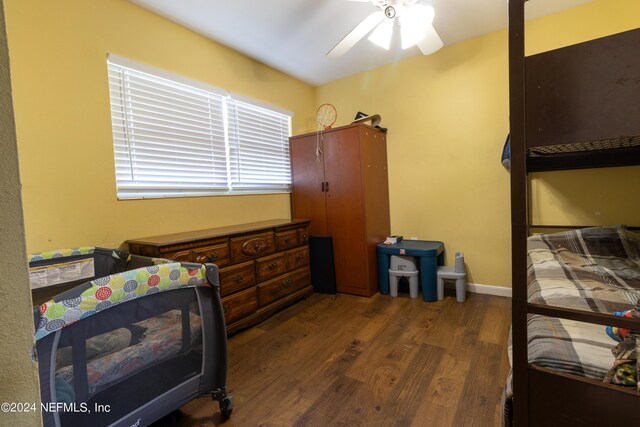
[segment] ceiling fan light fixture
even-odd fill
[[[400,18],[401,29],[402,49],[406,49],[415,45],[426,37],[429,27],[432,27],[435,14],[434,7],[427,5],[413,5],[411,9],[410,13],[405,14]]]
[[[410,24],[401,24],[401,45],[402,49],[406,49],[412,47],[425,38],[426,32],[423,25],[419,25],[414,22]]]
[[[434,6],[417,3],[421,0],[350,0],[352,1],[371,2],[378,10],[368,16],[355,27],[327,53],[327,57],[336,58],[344,54],[369,33],[368,39],[373,43],[386,50],[390,50],[396,18],[399,22],[401,33],[401,46],[403,50],[416,45],[424,55],[429,55],[442,47],[443,43],[432,24],[435,16]]]
[[[368,38],[371,42],[384,49],[389,50],[390,48],[393,30],[393,26],[394,22],[393,19],[387,19],[379,24],[375,30],[371,34]]]

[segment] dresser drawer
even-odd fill
[[[308,227],[304,227],[297,230],[298,234],[298,243],[301,244],[307,244],[309,240],[309,234]]]
[[[228,245],[226,243],[222,244],[193,249],[191,258],[193,262],[204,264],[205,263],[215,263],[219,267],[223,267],[229,265],[229,254]]]
[[[276,240],[277,250],[282,251],[294,247],[298,245],[298,230],[288,230],[290,231],[276,232]]]
[[[287,270],[285,254],[279,253],[256,260],[256,273],[258,282],[262,282],[269,279],[283,274],[287,272]]]
[[[251,286],[254,286],[256,282],[255,268],[253,260],[244,263],[224,268],[220,270],[221,295],[224,297]]]
[[[275,252],[274,232],[266,232],[264,233],[256,234],[234,238],[231,239],[231,258],[233,263],[236,263],[252,259],[271,254]]]
[[[224,316],[227,326],[257,311],[256,288],[251,288],[221,299],[224,312]]]
[[[265,306],[287,295],[297,291],[309,285],[310,281],[308,268],[305,268],[279,277],[258,285],[258,302],[260,307]]]
[[[308,246],[303,247],[288,251],[285,253],[286,261],[286,265],[287,271],[292,271],[307,265],[309,264],[309,254]]]
[[[164,254],[163,256],[168,259],[179,262],[192,262],[192,252],[191,250],[188,250],[184,251],[179,251],[177,252]]]

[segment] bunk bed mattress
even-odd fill
[[[167,359],[179,353],[182,348],[182,327],[181,312],[177,310],[172,310],[161,315],[137,323],[131,326],[139,331],[132,341],[136,343],[132,345],[125,345],[116,350],[112,349],[88,360],[86,367],[89,393],[93,394],[109,385],[114,383],[147,366]],[[199,318],[196,314],[190,313],[190,335],[192,345],[197,345],[201,340],[201,328]],[[73,385],[73,364],[59,368],[56,372],[56,377],[62,379],[69,385]],[[121,329],[107,333],[114,337],[119,336]],[[96,337],[102,342],[110,340],[104,335]]]
[[[602,381],[614,363],[614,357],[611,350],[615,343],[606,333],[604,326],[570,320],[537,315],[531,315],[528,320],[528,342],[529,362],[535,365]]]
[[[606,334],[604,326],[539,315],[530,315],[527,322],[528,330],[528,355],[529,363],[539,366],[593,379],[603,382],[616,360],[611,350],[615,342]],[[502,398],[503,416],[503,426],[512,426],[513,372],[510,370]],[[508,347],[509,362],[512,367],[512,341],[510,332]]]
[[[544,367],[561,371],[602,381],[611,368],[615,359],[611,349],[616,343],[606,334],[604,326],[539,315],[530,315],[527,323],[528,329],[528,353],[529,363]],[[512,341],[510,332],[508,347],[509,362],[512,366]]]
[[[528,240],[528,302],[533,303],[607,313],[631,309],[640,299],[640,235],[627,230],[622,226],[595,227],[558,233],[532,236]]]

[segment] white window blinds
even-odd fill
[[[238,191],[249,191],[272,190],[289,191],[291,180],[289,153],[290,120],[288,116],[237,100],[231,100],[227,102],[228,110],[231,187]]]
[[[108,62],[117,191],[118,198],[124,199],[290,191],[291,182],[288,143],[291,115],[262,107],[256,100],[255,105],[234,99],[223,90],[134,63],[123,58],[110,56]]]

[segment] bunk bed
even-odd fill
[[[527,426],[613,425],[634,419],[633,410],[640,402],[640,394],[636,387],[624,387],[607,383],[601,377],[614,358],[610,353],[617,344],[605,334],[606,326],[640,331],[640,319],[613,315],[613,311],[622,308],[632,308],[637,296],[633,279],[623,278],[625,285],[630,282],[631,291],[601,295],[594,291],[591,303],[563,296],[558,299],[539,297],[545,293],[534,288],[536,245],[545,239],[581,239],[584,234],[608,233],[624,238],[636,239],[634,233],[622,227],[578,230],[557,234],[555,228],[578,229],[582,227],[531,224],[528,173],[560,170],[640,165],[640,54],[640,29],[633,30],[530,56],[524,56],[525,0],[509,0],[509,46],[511,165],[512,264],[513,293],[512,314],[512,385],[508,384],[512,399],[505,412],[516,427]],[[551,351],[539,352],[542,341],[552,341],[557,347]],[[552,258],[563,256],[552,243],[548,248]],[[575,248],[568,256],[586,257],[583,248]],[[567,277],[574,275],[574,271],[565,267],[572,263],[562,261],[562,269]],[[551,336],[548,331],[566,330],[568,336]],[[619,258],[634,263],[633,254],[624,254]],[[535,232],[546,231],[545,238],[530,237]],[[594,290],[603,288],[596,279]],[[584,296],[585,292],[579,290],[574,294]],[[610,277],[599,277],[606,282]],[[596,261],[592,268],[599,269]]]

